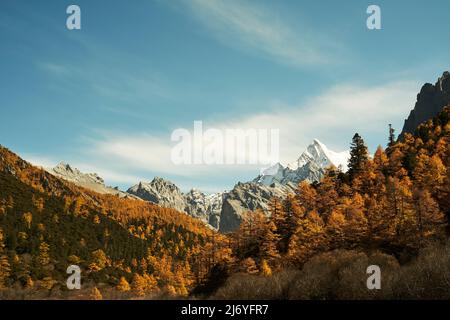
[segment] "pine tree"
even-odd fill
[[[389,133],[388,146],[389,148],[394,146],[396,142],[395,135],[395,130],[392,126],[392,124],[389,124]]]
[[[368,159],[368,150],[361,136],[356,132],[352,139],[351,147],[350,152],[350,158],[348,164],[348,173],[351,180],[360,173],[364,170],[366,163]]]

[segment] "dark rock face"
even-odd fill
[[[420,124],[436,116],[450,101],[450,74],[447,70],[438,80],[435,85],[427,83],[423,86],[420,92],[417,96],[417,101],[414,108],[410,113],[409,117],[405,121],[403,129],[399,137],[402,138],[405,133],[413,133],[418,126]]]
[[[292,184],[282,185],[278,183],[274,183],[269,186],[253,182],[249,182],[245,183],[239,183],[229,192],[224,197],[220,219],[219,231],[224,233],[231,232],[237,229],[244,218],[247,212],[259,209],[268,215],[270,200],[275,197],[281,199],[285,198],[287,194],[293,192],[296,187]]]

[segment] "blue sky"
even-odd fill
[[[385,144],[388,122],[400,131],[422,84],[436,81],[443,71],[450,69],[450,44],[447,25],[450,2],[445,0],[421,1],[226,1],[206,0],[154,1],[150,0],[118,1],[107,0],[45,1],[1,0],[0,9],[0,143],[38,165],[51,166],[63,160],[85,171],[96,171],[111,185],[126,188],[140,180],[151,180],[155,175],[168,178],[186,190],[194,186],[209,193],[232,188],[237,181],[247,181],[258,174],[258,168],[246,166],[175,166],[170,163],[171,132],[177,128],[193,129],[193,121],[201,119],[206,126],[217,128],[280,128],[280,156],[283,163],[295,160],[313,139],[317,138],[335,151],[347,150],[353,132],[360,132],[373,152],[378,144]],[[69,31],[66,27],[66,7],[71,4],[80,5],[82,29]],[[368,30],[366,9],[372,3],[381,7],[382,30]]]

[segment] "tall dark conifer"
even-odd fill
[[[389,136],[388,147],[392,147],[395,143],[396,142],[395,135],[395,130],[392,126],[392,124],[389,124]]]
[[[356,132],[352,139],[350,154],[350,158],[348,164],[348,173],[351,180],[357,175],[363,171],[368,160],[368,150],[361,136]]]

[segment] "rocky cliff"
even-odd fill
[[[429,83],[427,83],[422,87],[420,92],[417,96],[417,101],[413,109],[405,121],[401,134],[399,135],[400,139],[403,137],[404,133],[414,133],[414,131],[418,126],[420,124],[437,115],[450,101],[450,72],[446,71],[443,74],[434,85]]]

